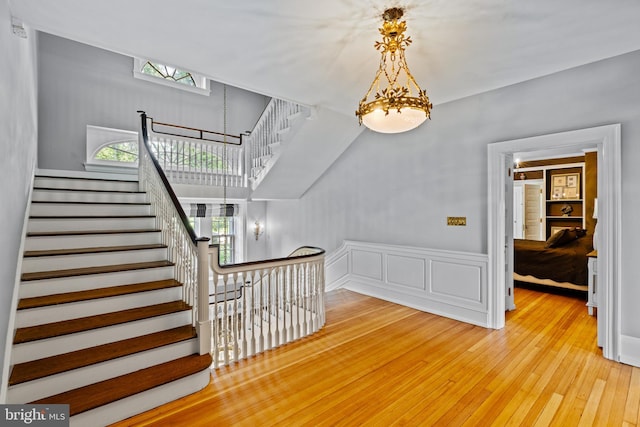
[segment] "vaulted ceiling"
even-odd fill
[[[11,13],[33,28],[124,54],[149,58],[204,74],[214,80],[267,95],[326,108],[351,115],[373,78],[380,57],[372,46],[380,37],[377,30],[384,9],[396,6],[403,7],[412,44],[407,51],[408,66],[435,105],[624,53],[640,49],[640,2],[636,0],[536,0],[321,0],[243,0],[239,1],[193,0],[168,1],[164,0],[10,0]]]

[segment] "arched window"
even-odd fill
[[[142,68],[142,73],[187,85],[197,87],[196,83],[191,73],[183,70],[155,62],[147,61]]]
[[[100,148],[93,157],[94,160],[116,162],[136,164],[138,160],[138,141],[121,141],[123,142],[110,143]]]
[[[205,95],[210,95],[209,84],[209,80],[204,76],[170,65],[151,60],[138,58],[134,58],[134,77],[147,81],[188,91]]]

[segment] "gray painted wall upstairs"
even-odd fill
[[[224,125],[223,93],[222,84],[211,82],[211,96],[205,96],[133,78],[133,58],[44,33],[39,33],[39,133],[40,137],[38,153],[39,167],[47,169],[84,170],[83,164],[86,157],[86,125],[91,125],[135,131],[139,130],[140,122],[137,110],[143,110],[157,121],[222,132]],[[268,101],[267,97],[233,87],[227,87],[227,133],[239,134],[253,128]]]
[[[0,0],[0,90],[0,183],[0,258],[0,364],[2,371],[0,386],[0,403],[4,402],[5,392],[3,384],[8,384],[8,362],[9,353],[5,354],[5,340],[12,343],[13,337],[9,330],[13,331],[13,324],[10,320],[15,302],[13,294],[27,202],[30,190],[31,180],[36,163],[37,137],[37,91],[35,34],[29,30],[27,39],[19,38],[12,34],[10,10],[6,0]]]
[[[640,338],[640,317],[637,306],[640,301],[640,283],[636,266],[640,255],[640,223],[637,219],[640,206],[640,106],[640,50],[631,53],[434,107],[431,120],[411,132],[395,135],[386,135],[365,131],[301,199],[293,201],[273,201],[268,203],[268,242],[271,253],[283,253],[304,244],[322,247],[330,253],[346,239],[487,254],[487,145],[495,142],[616,123],[621,123],[622,133],[622,296],[622,334]],[[467,216],[467,227],[446,227],[446,216]]]

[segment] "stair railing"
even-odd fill
[[[270,159],[275,155],[279,141],[280,133],[289,126],[289,119],[298,113],[300,113],[304,107],[298,104],[274,98],[272,98],[260,117],[257,122],[253,130],[248,137],[248,149],[250,153],[247,168],[250,181],[255,182],[261,178]]]
[[[211,340],[214,368],[226,365],[307,336],[319,330],[325,324],[324,297],[324,250],[311,247],[300,248],[288,257],[255,262],[220,266],[218,260],[218,247],[214,245],[208,248],[210,272],[209,279],[210,294],[209,298],[210,316],[213,320]]]
[[[168,248],[168,259],[174,264],[175,272],[175,279],[182,283],[182,298],[184,302],[192,307],[192,324],[196,326],[200,343],[200,354],[207,354],[210,350],[211,322],[209,318],[208,301],[208,282],[207,255],[208,238],[198,238],[189,223],[188,219],[177,198],[160,164],[151,151],[147,126],[147,114],[143,111],[138,111],[141,115],[141,130],[139,139],[138,160],[139,188],[147,193],[155,219],[157,229],[161,230],[162,241]]]

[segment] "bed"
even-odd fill
[[[541,241],[514,239],[514,280],[524,282],[587,291],[588,287],[588,259],[587,254],[593,250],[591,235],[585,235],[579,230],[566,229],[559,232],[546,241]]]

